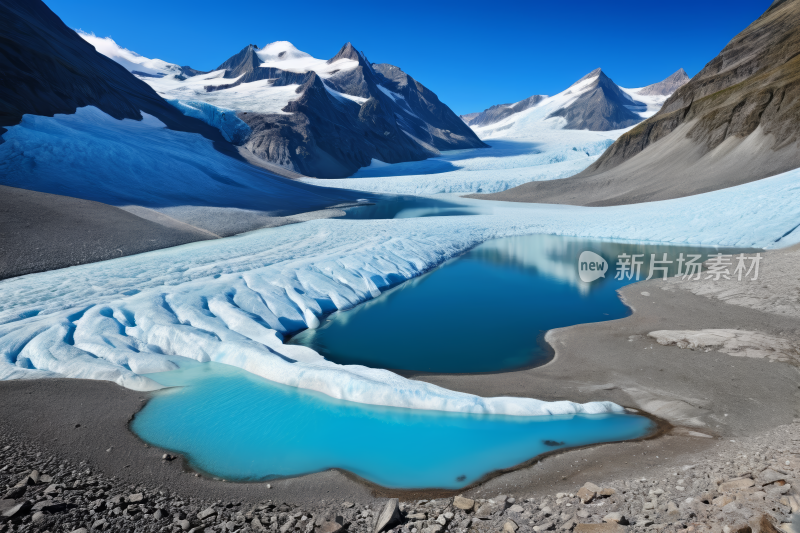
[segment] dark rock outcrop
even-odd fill
[[[332,64],[341,59],[348,59],[359,62],[356,67],[336,71],[324,80],[313,71],[302,73],[290,72],[271,67],[262,67],[254,48],[249,46],[221,65],[226,78],[241,77],[233,84],[215,87],[221,89],[260,79],[273,79],[273,86],[298,84],[298,98],[290,102],[283,110],[285,114],[241,112],[237,115],[253,130],[245,148],[258,158],[317,178],[336,178],[348,176],[375,159],[391,163],[420,160],[436,155],[442,150],[485,146],[469,128],[431,91],[395,66],[371,63],[348,42],[327,64]],[[356,99],[366,99],[361,104]]]
[[[141,111],[153,115],[172,129],[199,133],[214,141],[218,148],[226,143],[218,131],[198,120],[186,117],[156,94],[152,88],[112,60],[97,52],[94,47],[69,28],[40,0],[0,0],[0,121],[0,135],[6,130],[2,127],[18,124],[23,114],[50,116],[58,113],[71,114],[79,107],[95,106],[114,118],[142,120]]]

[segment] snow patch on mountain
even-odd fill
[[[163,76],[180,74],[182,70],[180,66],[157,59],[150,59],[140,55],[133,51],[127,49],[120,46],[110,37],[101,38],[92,33],[88,33],[81,30],[76,30],[77,34],[96,48],[97,51],[115,61],[130,71],[136,73],[142,73],[154,76]]]
[[[290,72],[302,73],[314,71],[322,78],[328,78],[339,71],[352,70],[358,66],[358,61],[351,59],[342,58],[332,63],[319,59],[299,50],[291,43],[287,41],[279,41],[268,44],[256,52],[257,57],[263,62],[259,67],[266,68],[276,68]]]
[[[206,74],[202,74],[183,80],[173,76],[158,78],[148,78],[144,80],[161,96],[168,100],[187,100],[202,101],[215,106],[232,110],[236,112],[252,112],[270,114],[289,114],[282,110],[289,102],[298,98],[297,90],[300,86],[296,84],[281,86],[274,86],[274,81],[267,79],[241,84],[235,87],[219,90],[207,91],[205,87],[214,87],[236,83],[236,79],[226,79],[222,77],[225,71],[216,71]]]

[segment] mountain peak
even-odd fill
[[[584,76],[572,84],[572,87],[580,83],[588,80],[594,78],[602,76],[606,77],[604,73],[601,68],[597,68]]]
[[[327,61],[328,64],[330,64],[341,59],[349,59],[353,60],[358,61],[360,56],[359,52],[354,48],[351,42],[347,42],[339,51],[336,55]]]
[[[297,59],[301,59],[310,58],[310,55],[297,49],[290,41],[276,41],[266,45],[256,52],[260,60],[266,63],[272,63]]]
[[[671,94],[690,80],[688,75],[682,67],[680,69],[662,81],[645,87],[638,91],[638,94],[643,95],[661,95],[666,96]]]

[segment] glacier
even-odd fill
[[[420,161],[391,164],[373,160],[371,165],[363,168],[350,177],[336,180],[323,180],[305,177],[302,182],[328,187],[388,194],[428,195],[448,193],[486,193],[499,192],[528,182],[566,178],[581,172],[597,159],[625,130],[602,132],[575,130],[545,129],[525,139],[484,139],[490,148],[445,151],[439,156]]]
[[[236,145],[242,145],[247,141],[251,133],[249,126],[236,116],[236,111],[229,109],[215,106],[206,102],[191,100],[182,100],[175,99],[166,101],[181,111],[184,115],[199,119],[208,124],[218,129],[226,140]]]
[[[57,377],[105,379],[136,390],[151,390],[159,386],[143,374],[179,367],[187,360],[225,362],[281,384],[314,390],[336,398],[368,404],[462,412],[519,415],[619,412],[621,407],[605,402],[547,402],[526,398],[482,398],[403,378],[389,371],[333,364],[306,347],[283,345],[283,336],[318,324],[322,315],[374,298],[384,290],[428,270],[484,241],[502,236],[544,233],[593,238],[760,248],[776,248],[800,242],[796,221],[800,218],[800,169],[744,185],[685,198],[651,203],[597,208],[459,200],[467,206],[480,206],[483,215],[372,220],[321,219],[107,261],[0,281],[0,380]]]
[[[77,109],[75,114],[50,117],[24,115],[19,124],[8,128],[0,145],[0,184],[97,201],[116,206],[142,206],[159,211],[173,218],[219,235],[235,233],[236,221],[246,221],[243,231],[267,225],[265,218],[312,211],[355,200],[356,195],[347,191],[321,188],[277,176],[217,151],[212,142],[198,134],[170,130],[158,119],[144,112],[142,121],[128,119],[116,120],[93,106]],[[198,103],[197,113],[204,113],[209,124],[218,121],[234,136],[245,134],[235,115]]]

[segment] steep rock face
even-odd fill
[[[115,62],[100,54],[90,45],[69,28],[40,0],[0,0],[0,119],[0,134],[6,130],[2,127],[18,124],[23,114],[51,116],[58,113],[73,114],[78,107],[95,106],[114,118],[120,119],[127,118],[141,120],[141,111],[154,115],[172,129],[197,132],[213,140],[225,143],[218,131],[197,120],[184,116],[155,93],[152,88]]]
[[[498,122],[512,115],[530,108],[547,98],[545,95],[533,95],[519,102],[512,104],[500,104],[492,106],[482,112],[476,113],[471,113],[460,117],[467,125],[476,127],[485,126]]]
[[[667,199],[696,194],[739,185],[785,172],[800,166],[800,0],[776,0],[765,13],[739,34],[700,72],[668,98],[659,112],[620,137],[593,165],[574,177],[548,182],[530,183],[488,197],[499,200],[594,205],[615,205]]]
[[[274,80],[270,87],[299,84],[296,92],[299,96],[288,103],[282,110],[284,114],[260,113],[241,111],[238,115],[253,131],[244,147],[257,157],[307,175],[323,178],[336,178],[350,175],[375,159],[391,163],[420,160],[436,155],[442,150],[485,146],[477,137],[434,93],[393,65],[371,65],[364,55],[347,42],[336,55],[325,63],[330,66],[343,59],[350,61],[345,69],[326,70],[323,76],[312,70],[305,72],[292,72],[263,64],[250,46],[220,66],[226,78],[236,77],[231,72],[239,74],[236,84],[246,83],[251,78]],[[234,85],[218,85],[206,90],[222,90]]]
[[[657,114],[624,135],[593,165],[580,175],[588,176],[609,170],[636,156],[651,145],[671,134],[681,125],[693,123],[684,134],[706,154],[731,137],[745,138],[760,127],[763,134],[775,136],[771,148],[777,150],[797,142],[800,113],[800,0],[777,0],[764,14],[733,39],[704,69],[672,95]],[[752,180],[767,176],[763,174],[752,176]]]
[[[591,85],[573,102],[569,106],[556,110],[547,117],[564,117],[567,122],[564,129],[586,129],[596,131],[606,131],[624,128],[637,124],[642,120],[640,116],[627,108],[633,103],[630,98],[609,78],[600,69],[596,69],[574,84],[576,86],[589,79],[595,78]]]
[[[392,92],[401,94],[406,106],[414,113],[411,118],[418,117],[423,123],[411,121],[415,132],[420,139],[440,150],[481,147],[486,146],[477,137],[471,129],[467,127],[451,109],[439,100],[438,96],[423,85],[397,67],[389,64],[374,64],[373,67],[380,77],[381,84]],[[395,98],[391,96],[391,101],[399,103]]]

